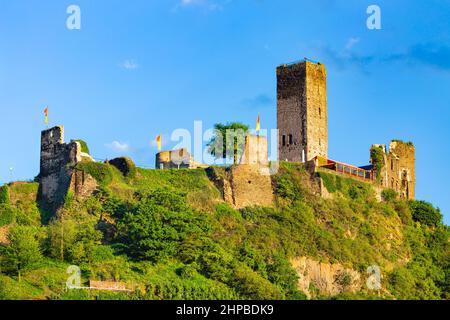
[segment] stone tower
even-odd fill
[[[277,68],[277,124],[279,131],[279,161],[302,162],[310,160],[317,156],[328,158],[327,102],[326,87],[326,70],[323,64],[311,62],[306,59],[302,62],[286,65],[282,65]]]
[[[63,204],[68,191],[71,190],[77,195],[89,195],[95,189],[97,185],[94,179],[83,172],[75,170],[75,166],[82,161],[93,161],[89,155],[82,152],[80,143],[75,141],[68,143],[64,142],[64,126],[58,126],[42,131],[41,142],[39,184],[39,201],[41,209],[45,211],[47,215],[42,221],[45,222],[52,217]]]

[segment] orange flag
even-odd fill
[[[158,135],[156,139],[158,149],[159,153],[161,150],[161,135]]]
[[[258,115],[256,125],[256,131],[259,132],[260,130],[260,115]]]
[[[44,117],[45,115],[44,121],[46,126],[48,126],[48,107],[49,106],[45,107],[44,112]]]

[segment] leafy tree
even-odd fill
[[[437,226],[442,219],[442,215],[439,209],[434,208],[431,204],[425,201],[418,201],[414,200],[410,202],[410,207],[412,212],[412,216],[413,220],[425,225],[430,226]]]
[[[143,196],[135,208],[125,215],[123,219],[118,223],[118,237],[128,248],[128,253],[133,257],[137,259],[148,259],[154,261],[158,261],[176,254],[181,243],[189,235],[195,233],[200,233],[201,229],[196,226],[195,221],[195,216],[191,208],[186,204],[185,195],[160,189]]]
[[[239,158],[241,156],[245,146],[245,136],[247,135],[249,128],[248,126],[242,123],[238,122],[234,122],[226,124],[219,123],[215,124],[214,129],[215,129],[214,136],[208,144],[209,151],[211,155],[218,159],[233,158],[234,164],[238,164]]]
[[[20,282],[22,271],[31,270],[42,259],[42,255],[40,245],[37,236],[38,233],[35,227],[17,226],[9,230],[8,235],[8,239],[9,243],[4,250],[6,269],[17,274]]]

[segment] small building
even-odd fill
[[[189,169],[204,168],[208,166],[195,162],[191,154],[187,150],[186,148],[176,150],[168,151],[162,151],[157,154],[156,153],[155,169],[180,169],[184,168]]]

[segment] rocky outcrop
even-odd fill
[[[298,284],[298,289],[306,294],[310,298],[319,295],[333,296],[343,292],[356,292],[361,288],[362,282],[360,273],[351,269],[343,267],[342,265],[338,264],[323,263],[306,257],[300,257],[291,260],[292,265],[296,271],[299,277]]]

